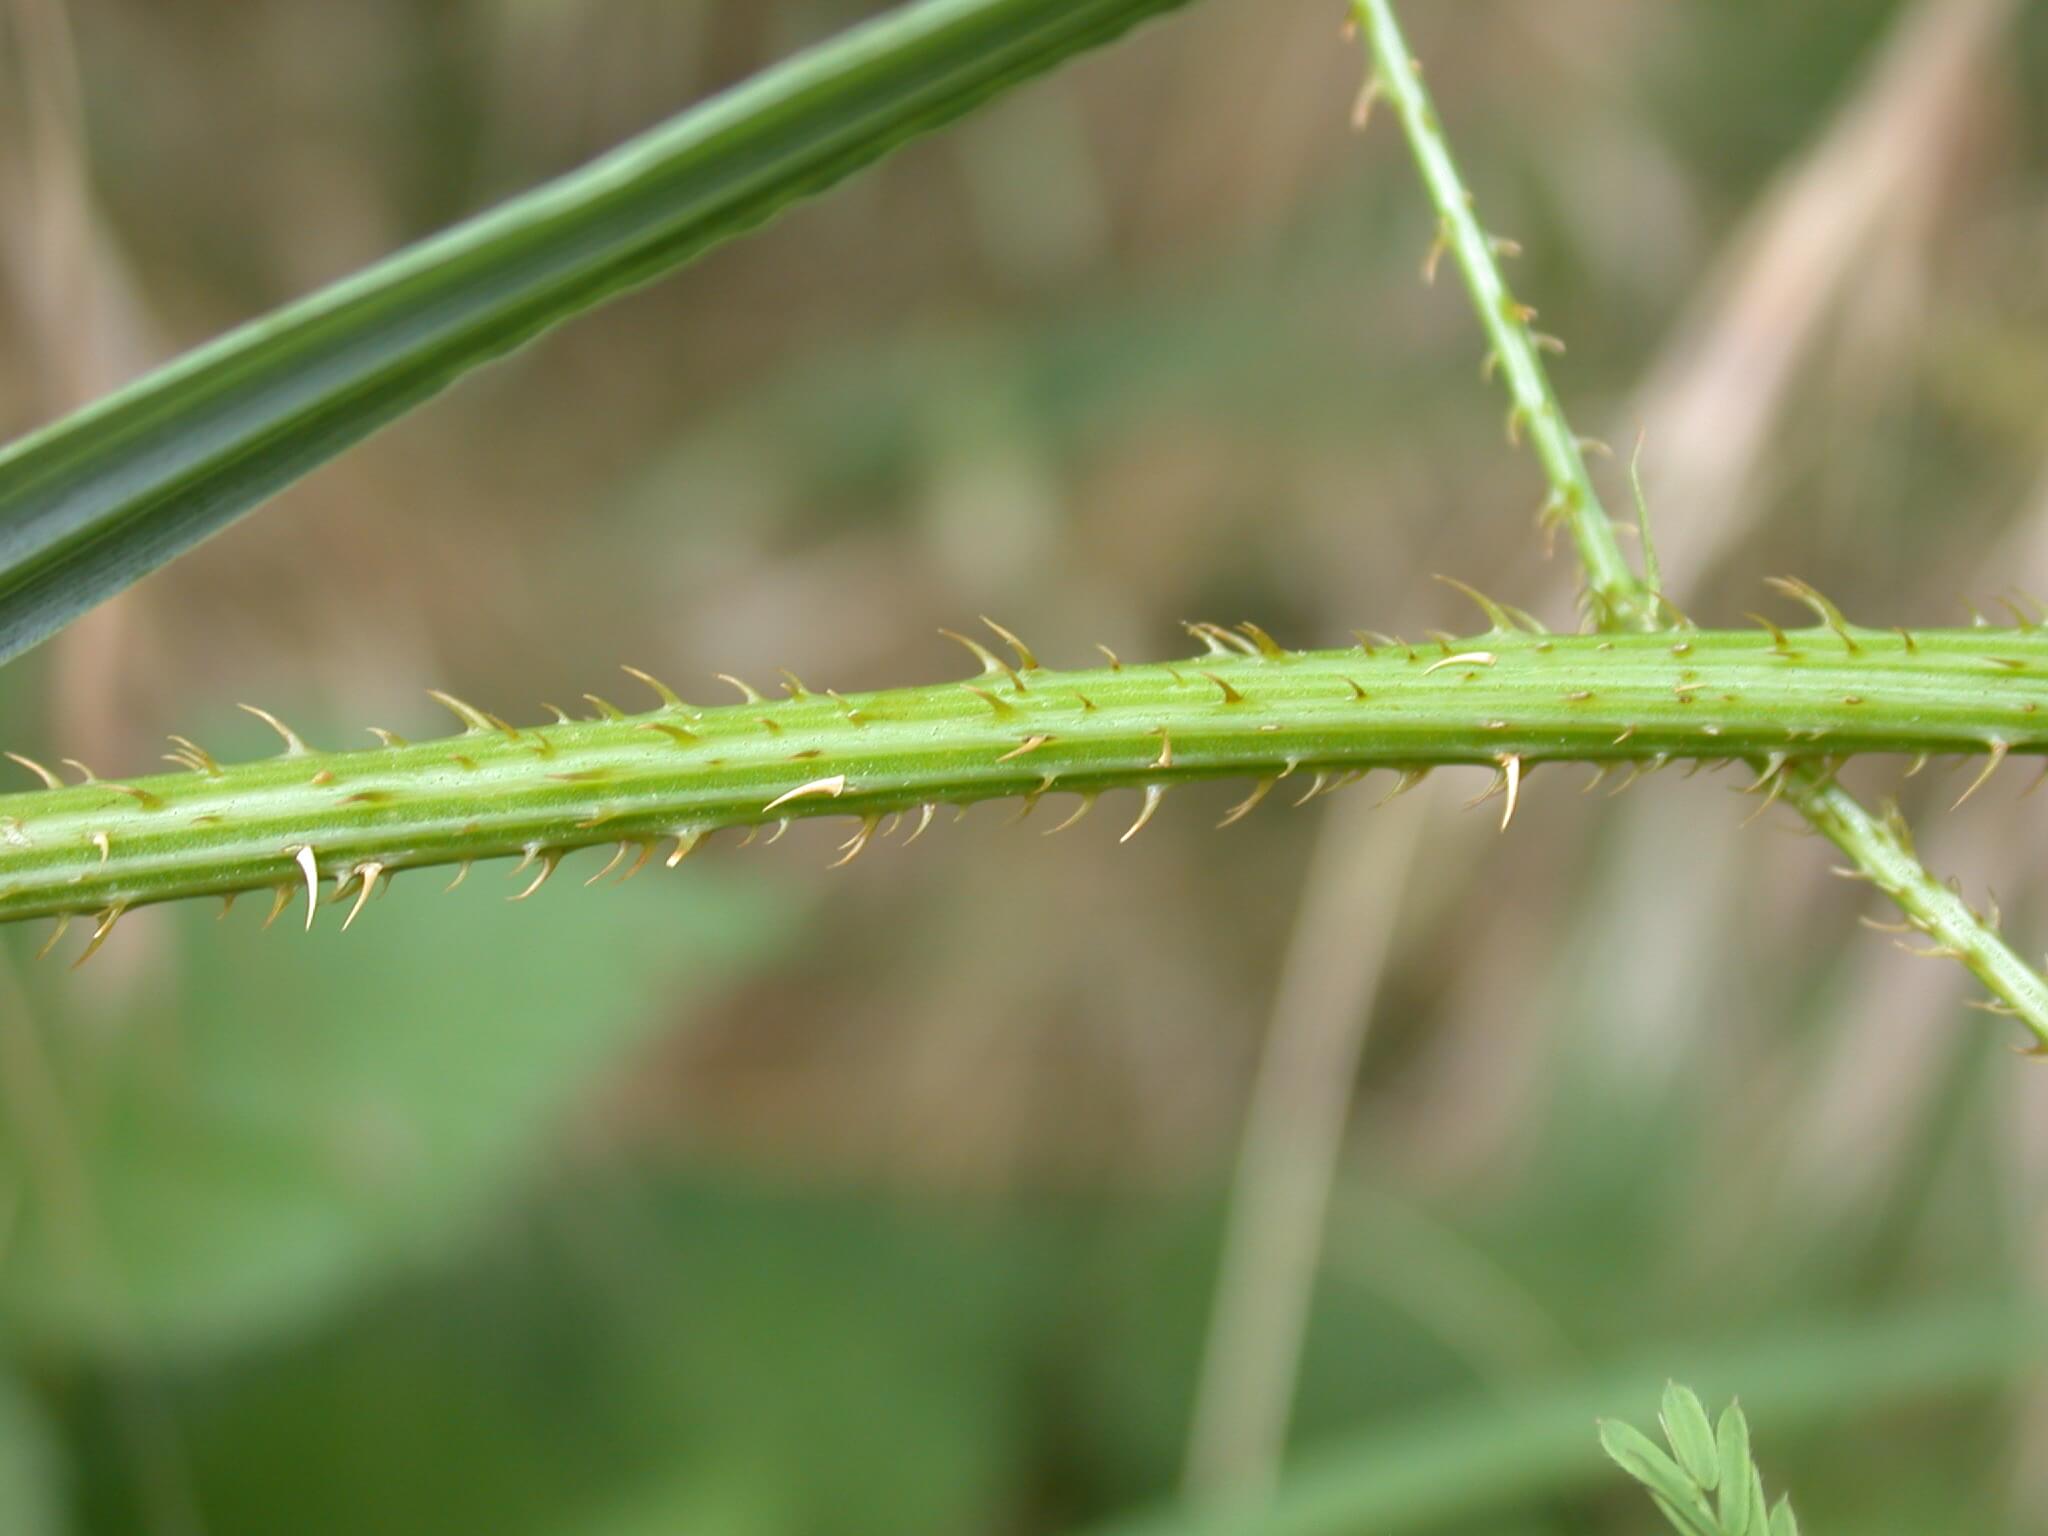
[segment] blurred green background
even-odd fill
[[[2048,1084],[1953,968],[1903,956],[1856,921],[1885,913],[1780,812],[1745,829],[1735,775],[1662,776],[1612,801],[1546,771],[1503,838],[1460,773],[1375,812],[1371,791],[1210,831],[1230,788],[1183,794],[1129,847],[1108,815],[1049,841],[996,806],[828,875],[832,826],[597,891],[566,878],[514,908],[488,868],[451,896],[427,875],[308,937],[249,910],[139,912],[85,972],[32,961],[44,933],[0,934],[0,1534],[486,1532],[571,1536],[1125,1532],[1630,1533],[1654,1514],[1598,1457],[1595,1414],[1649,1418],[1667,1372],[1749,1406],[1767,1479],[1835,1536],[2048,1529]],[[937,628],[993,613],[1054,663],[1181,652],[1181,618],[1256,619],[1294,645],[1474,623],[1441,571],[1570,624],[1570,561],[1543,557],[1535,466],[1507,446],[1462,294],[1417,278],[1434,227],[1392,123],[1346,127],[1362,64],[1326,2],[1205,0],[478,377],[0,675],[5,746],[140,771],[177,730],[228,756],[270,750],[235,701],[263,702],[329,745],[436,727],[430,685],[523,720],[639,664],[705,696],[714,671],[855,689],[949,674]],[[1408,24],[1490,225],[1522,242],[1516,284],[1571,347],[1557,377],[1583,428],[1643,450],[1669,586],[1702,623],[1741,623],[1766,574],[1796,571],[1868,623],[1957,623],[2013,586],[2048,589],[2048,7],[2007,0],[1785,6],[1768,0],[1411,0]],[[11,437],[220,329],[578,161],[875,7],[843,0],[0,0],[0,428]],[[1961,780],[1876,762],[1850,779],[1914,812],[1923,853],[2042,944],[2042,810],[2015,772],[1950,814]]]

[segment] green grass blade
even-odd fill
[[[1592,1430],[1596,1415],[1655,1394],[1675,1353],[1666,1348],[1638,1365],[1620,1365],[1503,1399],[1478,1394],[1434,1408],[1411,1409],[1299,1454],[1284,1471],[1271,1500],[1156,1508],[1090,1531],[1090,1536],[1402,1536],[1473,1522],[1605,1482],[1612,1466]],[[1774,1435],[1785,1436],[1908,1404],[1991,1390],[2027,1377],[2048,1347],[2048,1317],[2029,1303],[1985,1296],[1886,1315],[1823,1318],[1737,1343],[1682,1351],[1685,1375],[1717,1395],[1742,1382],[1745,1401]],[[1788,1509],[1783,1530],[1797,1534]]]
[[[559,322],[674,268],[1006,89],[1187,0],[921,0],[812,49],[691,110],[576,171],[234,332],[0,453],[0,661],[12,658],[479,365],[512,351]]]

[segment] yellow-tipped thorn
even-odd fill
[[[1067,829],[1077,823],[1093,809],[1099,795],[1099,791],[1084,791],[1079,793],[1079,802],[1075,809],[1061,822],[1045,831],[1042,835],[1049,836]]]
[[[355,873],[360,885],[356,899],[342,925],[342,933],[347,932],[375,890],[384,872],[385,865],[374,861],[363,865]]]
[[[1432,770],[1426,767],[1421,769],[1412,768],[1399,770],[1396,784],[1376,803],[1376,807],[1384,806],[1393,800],[1407,793],[1422,782]]]
[[[1255,623],[1245,620],[1236,627],[1252,641],[1257,653],[1263,660],[1280,661],[1287,659],[1287,652],[1271,634]]]
[[[980,615],[981,622],[1006,643],[1018,657],[1019,666],[1024,670],[1037,670],[1041,666],[1031,648],[1009,629],[985,615]]]
[[[58,790],[65,788],[64,782],[51,770],[42,764],[24,755],[9,751],[3,754],[9,759],[37,776],[48,789]]]
[[[75,915],[67,911],[57,915],[55,929],[37,953],[36,960],[42,960],[50,954],[65,935]]]
[[[932,823],[936,810],[936,803],[927,802],[921,805],[918,824],[906,839],[904,844],[906,848],[915,842]]]
[[[631,852],[633,845],[630,841],[621,841],[610,861],[597,872],[583,882],[585,888],[592,886],[613,872]]]
[[[831,862],[826,868],[836,869],[849,863],[866,849],[880,819],[879,813],[870,812],[862,818],[859,828],[847,842],[840,845],[843,851],[841,857]]]
[[[1500,760],[1506,779],[1506,801],[1500,829],[1504,834],[1511,824],[1517,807],[1523,767],[1522,757],[1511,754]]]
[[[764,697],[748,683],[730,674],[717,674],[717,680],[728,683],[740,692],[745,703],[752,704],[766,703]]]
[[[687,705],[669,686],[651,674],[638,668],[628,665],[622,667],[622,671],[644,684],[657,694],[663,706],[670,709],[687,709]]]
[[[291,853],[304,875],[307,889],[308,909],[305,927],[308,934],[312,930],[318,902],[318,884],[319,876],[315,852],[311,845],[301,845]]]
[[[275,888],[272,907],[260,927],[267,931],[275,922],[285,909],[294,893],[294,888],[289,884],[281,884]]]
[[[428,689],[428,696],[448,709],[463,725],[467,734],[490,734],[500,729],[500,723],[496,722],[482,710],[447,692],[436,689]],[[511,732],[508,727],[505,734],[511,735],[516,734]]]
[[[529,885],[516,895],[507,899],[511,902],[523,902],[536,893],[551,877],[559,863],[561,855],[558,850],[547,850],[539,854],[541,867]]]
[[[203,748],[189,738],[179,735],[171,735],[167,739],[180,749],[181,756],[191,759],[194,770],[210,777],[220,777],[221,771],[218,762]]]
[[[666,868],[674,869],[696,849],[703,839],[703,833],[695,829],[686,829],[675,834],[676,846],[664,863]]]
[[[1222,702],[1226,705],[1244,703],[1244,696],[1226,680],[1212,672],[1205,671],[1199,674],[1218,686],[1222,696]]]
[[[1519,628],[1505,606],[1470,585],[1456,578],[1437,573],[1434,580],[1455,590],[1479,607],[1488,620],[1491,629],[1496,633],[1511,634]]]
[[[1119,844],[1127,843],[1142,830],[1154,816],[1168,787],[1164,784],[1155,782],[1147,785],[1144,790],[1144,798],[1139,814],[1132,824],[1119,838]]]
[[[1427,676],[1440,669],[1460,665],[1469,665],[1491,667],[1498,662],[1495,654],[1483,651],[1469,651],[1446,656],[1424,669],[1423,676]]]
[[[99,950],[127,909],[124,904],[116,904],[106,909],[100,916],[95,930],[84,949],[72,964],[71,968],[74,972],[84,966]]]
[[[1421,265],[1421,276],[1426,286],[1433,286],[1441,260],[1449,248],[1449,242],[1445,235],[1440,232],[1432,242]]]
[[[959,685],[988,704],[997,718],[1014,717],[1017,712],[1012,705],[995,694],[972,683],[964,683]]]
[[[1017,670],[996,656],[976,639],[942,627],[938,632],[966,648],[982,665],[982,675],[998,674],[1006,677],[1020,693],[1026,690]]]
[[[1991,742],[1989,756],[1983,768],[1953,804],[1951,810],[1958,809],[1988,781],[2005,759],[2009,749],[2009,744],[2001,740]]]
[[[763,808],[764,815],[791,801],[804,797],[817,796],[837,798],[843,794],[847,787],[846,775],[840,774],[808,782],[786,792],[767,803]]]
[[[670,722],[644,721],[636,724],[636,729],[664,736],[678,746],[691,746],[702,740],[699,736],[683,727]]]
[[[998,764],[1006,763],[1029,754],[1044,746],[1053,739],[1049,734],[1033,734],[1018,746],[995,760]]]
[[[1766,814],[1780,798],[1787,784],[1788,773],[1786,764],[1781,759],[1775,767],[1768,767],[1763,777],[1757,783],[1746,788],[1742,793],[1750,793],[1768,780],[1767,792],[1755,811],[1745,818],[1741,825],[1746,827]]]
[[[1771,577],[1765,579],[1765,584],[1774,590],[1807,606],[1842,640],[1847,651],[1854,654],[1860,650],[1852,631],[1852,627],[1838,607],[1810,584],[1796,577]]]
[[[1246,798],[1230,808],[1216,825],[1218,829],[1230,826],[1242,819],[1258,806],[1277,784],[1277,778],[1261,778]]]
[[[444,889],[444,894],[455,891],[466,880],[472,868],[472,860],[465,859],[461,863],[456,875]]]
[[[278,734],[285,744],[285,756],[311,755],[311,750],[298,734],[274,715],[259,707],[244,703],[237,706],[243,711],[262,721]]]
[[[1363,85],[1354,100],[1350,116],[1351,125],[1355,132],[1364,132],[1369,126],[1373,108],[1383,90],[1376,76]]]

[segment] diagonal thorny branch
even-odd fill
[[[1608,631],[1689,627],[1683,616],[1626,560],[1584,462],[1582,448],[1548,379],[1541,352],[1558,344],[1530,328],[1535,312],[1515,299],[1495,259],[1503,244],[1484,232],[1451,154],[1416,60],[1406,45],[1389,0],[1352,0],[1353,19],[1367,39],[1374,70],[1358,102],[1361,122],[1378,99],[1388,100],[1401,123],[1441,223],[1434,258],[1446,251],[1456,260],[1493,349],[1492,359],[1510,392],[1509,432],[1529,437],[1551,488],[1543,515],[1569,531],[1586,573],[1588,610],[1597,627]],[[1900,907],[1910,925],[1933,940],[1931,952],[1960,960],[1992,992],[1998,1008],[2019,1018],[2040,1041],[2048,1041],[2048,980],[2007,946],[1991,924],[1920,864],[1905,828],[1895,816],[1876,817],[1835,781],[1830,765],[1800,762],[1780,765],[1776,792],[1844,852],[1854,874],[1878,886]],[[1800,595],[1817,604],[1830,625],[1840,620],[1811,590]],[[1992,742],[1992,768],[2007,748]]]

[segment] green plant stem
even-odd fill
[[[1354,16],[1368,38],[1375,66],[1363,105],[1383,95],[1399,117],[1422,179],[1439,216],[1439,241],[1456,261],[1511,398],[1509,431],[1517,440],[1525,432],[1552,488],[1543,515],[1569,529],[1587,578],[1587,599],[1596,627],[1604,629],[1653,629],[1659,626],[1659,599],[1627,562],[1586,466],[1583,450],[1566,417],[1541,358],[1542,343],[1528,324],[1534,313],[1515,299],[1494,256],[1499,245],[1480,225],[1421,76],[1420,65],[1408,49],[1389,0],[1354,0]],[[1426,270],[1433,274],[1438,252],[1433,250]]]
[[[0,662],[11,658],[477,367],[513,351],[560,322],[688,262],[994,96],[1189,0],[915,0],[777,65],[572,172],[208,344],[66,419],[0,451]]]
[[[519,728],[449,700],[469,728],[455,738],[334,753],[301,749],[230,767],[181,742],[182,772],[0,796],[0,919],[122,911],[145,903],[304,885],[308,873],[337,887],[418,866],[522,855],[544,874],[566,850],[606,843],[633,850],[673,837],[686,852],[707,832],[825,814],[857,818],[856,852],[886,815],[997,798],[1142,789],[1148,814],[1165,790],[1184,781],[1239,776],[1327,787],[1377,767],[1413,775],[1444,764],[1492,765],[1512,793],[1526,769],[1563,760],[1653,768],[1683,758],[1760,762],[1759,794],[1771,794],[1795,764],[1872,752],[2048,752],[2048,631],[1969,629],[1845,637],[1831,629],[1554,636],[1497,628],[1463,640],[1316,652],[1284,652],[1264,637],[1204,627],[1213,652],[1187,662],[1062,671],[997,663],[975,680],[844,696],[811,692],[701,709],[677,701],[637,717],[600,704],[598,718]],[[1878,883],[1911,895],[1941,944],[1961,947],[1953,910],[1885,862]]]
[[[1661,630],[1690,633],[1682,617],[1624,559],[1611,520],[1592,486],[1579,445],[1544,369],[1529,312],[1514,299],[1495,260],[1495,242],[1483,231],[1453,160],[1441,124],[1388,0],[1352,0],[1354,18],[1368,39],[1375,72],[1366,98],[1382,93],[1393,103],[1441,222],[1441,238],[1457,260],[1512,397],[1510,427],[1527,430],[1551,487],[1545,511],[1568,525],[1588,579],[1588,606],[1598,628],[1609,631]],[[1914,925],[1935,936],[1935,950],[1961,960],[2042,1042],[2048,1042],[2048,983],[1961,900],[1919,863],[1902,823],[1872,816],[1818,764],[1797,763],[1783,774],[1783,798],[1849,857],[1856,872],[1890,894]],[[1849,628],[1830,604],[1806,588],[1805,599],[1846,636]]]
[[[1786,796],[1852,860],[1853,871],[1886,893],[1933,946],[1916,952],[1960,961],[2034,1036],[2033,1054],[2048,1054],[2048,982],[2001,940],[1989,922],[1921,864],[1913,850],[1909,833],[1896,817],[1880,821],[1839,785],[1805,767],[1788,775]]]

